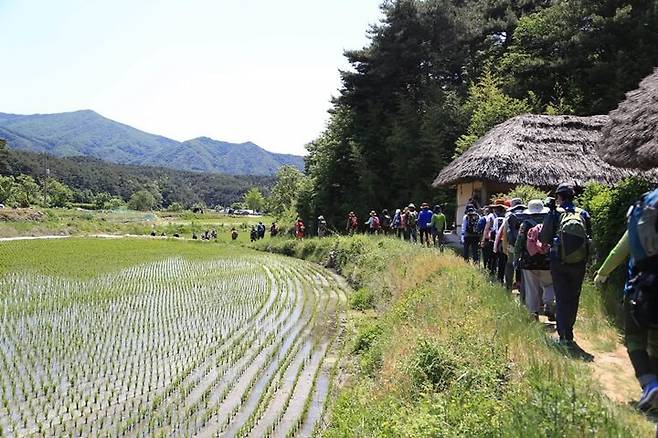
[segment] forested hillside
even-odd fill
[[[180,142],[165,137],[144,132],[127,125],[108,119],[90,110],[84,110],[66,113],[25,115],[0,113],[0,139],[5,139],[10,148],[23,151],[46,153],[61,157],[84,156],[122,164],[157,166],[183,170],[224,173],[234,175],[274,175],[282,165],[292,165],[301,169],[304,161],[300,156],[272,153],[251,142],[238,144],[214,140],[206,137]]]
[[[109,163],[97,159],[84,157],[57,158],[49,155],[3,149],[0,144],[0,174],[18,175],[23,174],[29,175],[38,181],[44,178],[46,169],[50,169],[50,176],[76,190],[77,202],[93,202],[94,194],[105,193],[127,200],[138,190],[147,190],[162,196],[161,205],[166,207],[176,202],[186,207],[190,207],[197,203],[202,203],[208,206],[229,205],[240,200],[246,191],[255,186],[266,192],[273,183],[274,178],[267,176],[237,176],[209,173],[182,171],[158,167],[123,165]]]
[[[366,47],[344,53],[353,68],[342,73],[342,89],[334,102],[328,127],[309,147],[306,166],[310,181],[301,211],[309,210],[309,217],[322,213],[333,223],[354,207],[366,211],[384,206],[404,205],[411,200],[443,201],[452,199],[449,193],[434,193],[430,183],[442,168],[489,129],[508,118],[525,112],[586,115],[607,113],[658,64],[658,2],[639,0],[495,0],[463,1],[447,0],[396,0],[382,4],[384,19],[369,30],[370,44]]]

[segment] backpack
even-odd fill
[[[479,218],[477,225],[477,233],[478,235],[483,233],[485,228],[486,228],[486,224],[487,222],[486,217],[483,216]]]
[[[471,237],[480,235],[479,228],[480,216],[476,213],[468,213],[466,217],[465,235]]]
[[[379,217],[375,216],[373,216],[372,219],[371,227],[376,230],[380,229],[380,221]]]
[[[407,215],[407,227],[411,228],[415,228],[416,227],[417,219],[417,214],[416,212],[412,212],[410,211]]]
[[[642,199],[631,208],[628,213],[628,234],[630,251],[636,271],[642,271],[649,270],[650,267],[656,268],[658,265],[658,188],[654,191],[644,195]]]
[[[525,238],[525,244],[519,256],[519,268],[530,270],[550,270],[549,248],[547,244],[544,248],[538,238],[543,225],[534,218],[528,218],[522,222],[523,231],[520,230],[517,239]]]
[[[391,224],[391,217],[388,215],[384,215],[383,218],[382,222],[382,226],[385,228],[390,228]]]
[[[633,276],[628,283],[631,314],[638,326],[658,330],[658,189],[643,196],[641,200],[630,209],[628,215],[628,235],[630,251],[632,258],[632,272]]]
[[[521,224],[525,218],[521,213],[510,213],[510,214],[507,220],[506,230],[508,245],[514,246],[516,242]]]
[[[358,220],[356,216],[352,216],[350,219],[350,226],[353,228],[357,228],[358,226]]]
[[[492,242],[495,241],[497,232],[500,231],[502,224],[504,221],[504,217],[496,216],[493,220],[493,222],[490,231],[490,239]]]
[[[587,260],[589,253],[589,242],[587,233],[585,220],[582,215],[582,210],[576,207],[574,211],[558,210],[560,213],[560,218],[558,226],[558,234],[560,243],[559,254],[561,262],[565,264],[574,264],[584,262]]]

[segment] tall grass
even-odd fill
[[[337,396],[328,426],[323,432],[328,437],[357,436],[411,437],[472,436],[552,437],[561,436],[653,436],[653,427],[629,407],[617,405],[604,396],[586,364],[567,357],[552,341],[541,325],[534,322],[503,288],[491,283],[487,276],[454,255],[421,248],[391,239],[356,236],[296,241],[281,239],[257,243],[257,248],[315,261],[333,267],[349,280],[358,291],[359,299],[353,300],[351,341],[352,351],[345,371],[349,379]],[[583,330],[601,331],[601,342],[613,341],[617,333],[602,315],[602,303],[593,290],[586,290],[583,300]]]

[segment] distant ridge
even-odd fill
[[[23,115],[0,113],[0,138],[5,139],[10,148],[23,151],[47,153],[60,157],[79,156],[90,157],[121,164],[160,166],[175,169],[241,175],[273,175],[282,165],[291,165],[301,170],[304,164],[302,156],[272,153],[251,142],[239,144],[219,141],[204,136],[183,142],[148,133],[104,117],[90,109],[66,113]]]

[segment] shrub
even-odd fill
[[[350,304],[353,309],[362,311],[374,308],[374,294],[369,290],[365,288],[359,288],[352,296],[350,300]]]
[[[458,366],[451,353],[441,345],[426,338],[422,338],[418,341],[407,365],[408,372],[416,389],[426,389],[436,391],[441,391],[448,387],[455,378],[457,373]]]

